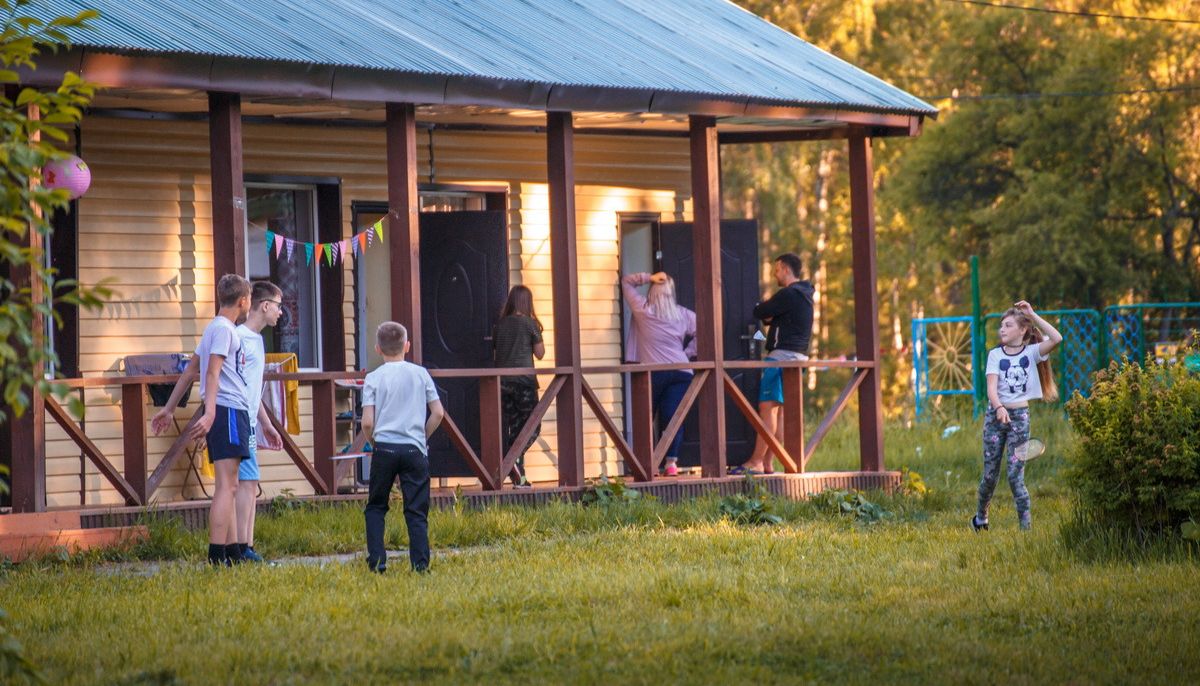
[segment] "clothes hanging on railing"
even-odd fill
[[[299,403],[299,382],[292,380],[286,381],[264,382],[263,400],[269,410],[283,425],[288,434],[297,435],[301,434]],[[294,353],[266,353],[265,358],[265,366],[264,373],[298,373],[298,356]]]

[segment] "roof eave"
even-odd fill
[[[173,88],[242,93],[248,96],[389,102],[411,102],[417,104],[490,106],[559,111],[643,112],[771,119],[810,119],[818,117],[843,124],[908,127],[910,118],[936,117],[937,109],[893,108],[867,104],[804,102],[702,93],[576,84],[557,84],[453,74],[436,74],[187,53],[171,53],[78,46],[41,57],[37,71],[21,70],[22,83],[47,86],[57,85],[69,70],[102,87],[141,88]]]

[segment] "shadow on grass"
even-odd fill
[[[1195,542],[1187,541],[1176,531],[1143,534],[1123,528],[1096,521],[1076,509],[1060,526],[1059,537],[1062,547],[1073,560],[1087,564],[1170,562],[1200,562],[1200,547]]]

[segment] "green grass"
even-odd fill
[[[870,495],[893,515],[871,526],[811,503],[772,502],[784,525],[742,528],[720,518],[718,499],[707,498],[669,507],[649,500],[606,508],[559,504],[537,509],[503,508],[435,513],[430,529],[437,547],[432,575],[370,576],[360,564],[211,570],[198,563],[202,539],[164,526],[138,554],[185,558],[148,575],[114,570],[94,558],[22,566],[0,575],[0,604],[10,613],[9,627],[51,683],[313,683],[482,682],[679,683],[876,681],[970,683],[1195,683],[1200,681],[1200,570],[1194,550],[1180,544],[1141,549],[1076,522],[1059,476],[1070,437],[1059,414],[1035,417],[1035,433],[1048,441],[1052,451],[1029,468],[1036,529],[1020,534],[1005,483],[997,491],[990,533],[976,536],[966,528],[978,472],[978,424],[942,440],[942,426],[888,429],[889,464],[918,469],[935,492],[925,499]],[[361,550],[361,512],[356,508],[306,509],[260,520],[260,549],[274,555]],[[830,436],[821,468],[852,467],[854,432],[840,429]],[[389,545],[403,545],[403,525],[394,512]]]

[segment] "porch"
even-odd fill
[[[658,488],[657,471],[671,437],[681,430],[690,409],[698,415],[699,484],[725,484],[730,423],[741,419],[775,451],[789,475],[801,475],[834,422],[856,398],[861,470],[848,476],[859,487],[893,482],[896,474],[885,472],[880,385],[871,142],[876,137],[917,135],[932,110],[898,90],[889,105],[872,92],[815,107],[800,97],[783,102],[752,96],[736,102],[697,90],[687,96],[651,88],[636,93],[615,85],[523,91],[494,76],[444,77],[434,89],[426,76],[330,66],[318,74],[283,62],[186,56],[122,54],[84,42],[25,76],[29,85],[49,85],[67,69],[112,88],[90,116],[207,123],[212,265],[195,265],[202,278],[191,286],[209,286],[223,273],[247,273],[247,177],[260,171],[245,156],[243,125],[340,127],[381,133],[385,159],[387,316],[410,327],[413,362],[427,364],[438,382],[462,379],[479,388],[447,416],[444,431],[479,493],[497,493],[517,456],[502,453],[499,386],[503,376],[537,374],[544,390],[536,411],[514,445],[523,445],[543,420],[554,429],[549,449],[556,485],[534,493],[576,493],[591,474],[585,458],[596,436],[616,455],[623,476]],[[854,360],[783,363],[788,430],[782,442],[767,433],[754,410],[755,400],[732,379],[737,374],[756,374],[765,364],[730,354],[723,303],[729,294],[723,275],[719,145],[811,140],[843,140],[850,163],[855,295]],[[544,141],[547,243],[549,290],[551,366],[527,370],[434,366],[424,345],[424,312],[432,307],[422,281],[419,180],[434,177],[433,131]],[[693,266],[698,360],[687,365],[631,365],[585,356],[577,200],[576,134],[599,140],[671,141],[686,151],[687,177],[674,201],[691,220],[690,262]],[[174,377],[115,376],[115,366],[102,362],[62,382],[75,392],[102,391],[112,399],[120,438],[96,439],[53,398],[36,398],[32,410],[9,430],[14,512],[47,508],[46,427],[61,432],[79,452],[80,481],[92,469],[128,508],[159,504],[164,481],[186,455],[185,440],[160,448],[147,438],[147,386],[173,383]],[[269,377],[299,383],[311,403],[304,416],[306,439],[284,444],[290,466],[315,497],[336,497],[352,463],[332,459],[345,448],[360,450],[365,438],[338,425],[338,383],[361,378],[368,361],[347,351],[356,346],[330,345],[320,351],[314,370]],[[651,371],[687,368],[695,373],[682,407],[659,437],[654,430],[650,392]],[[845,369],[851,376],[817,427],[804,427],[804,369],[818,369]],[[329,318],[330,341],[346,338],[347,269],[322,270],[320,316]],[[337,241],[357,230],[340,212],[320,221]],[[197,319],[209,304],[205,287],[177,297]],[[591,377],[623,377],[624,399],[597,391]],[[495,177],[478,171],[464,180],[488,185]],[[478,419],[477,433],[463,430],[469,415]],[[310,159],[308,176],[326,171]],[[88,507],[88,488],[81,486],[81,507]],[[818,476],[780,478],[814,483]],[[113,197],[135,199],[133,189]],[[861,86],[848,78],[847,93]],[[60,464],[54,478],[68,479]],[[611,270],[613,293],[620,273]]]

